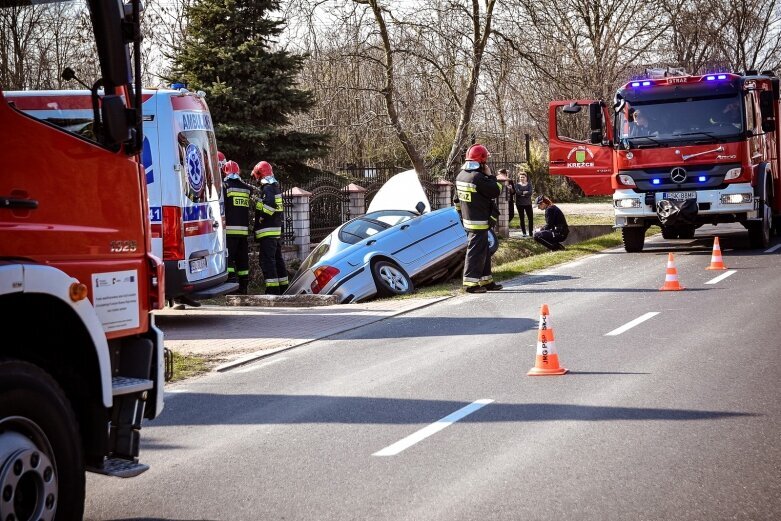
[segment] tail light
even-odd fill
[[[159,258],[149,252],[147,256],[150,268],[149,279],[149,299],[150,309],[162,309],[165,303],[164,294],[164,277],[165,271],[163,262]]]
[[[314,272],[315,280],[311,284],[311,289],[314,294],[318,294],[339,272],[338,268],[327,266],[322,266],[315,269]]]
[[[180,260],[184,258],[183,224],[181,207],[171,206],[163,206],[163,260]]]

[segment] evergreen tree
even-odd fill
[[[245,172],[261,160],[270,161],[278,169],[299,179],[309,170],[304,164],[305,160],[323,155],[327,148],[328,135],[298,132],[286,128],[291,114],[306,112],[314,105],[314,98],[310,92],[296,88],[296,77],[302,66],[304,57],[281,50],[273,50],[272,45],[283,29],[283,22],[269,19],[269,13],[279,8],[279,0],[198,0],[185,12],[188,19],[188,37],[174,60],[171,80],[187,83],[189,90],[205,90],[214,125],[218,146],[228,158],[237,161]]]

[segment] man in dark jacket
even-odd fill
[[[248,237],[249,229],[249,211],[252,188],[241,180],[239,165],[233,161],[226,161],[222,167],[225,176],[223,184],[223,192],[225,208],[226,230],[226,239],[228,251],[228,280],[232,282],[238,280],[239,285],[238,294],[247,295],[249,277]]]
[[[553,251],[566,249],[561,243],[568,237],[569,229],[564,214],[551,200],[543,195],[536,197],[536,204],[539,209],[545,211],[545,216],[546,224],[539,230],[534,233],[533,237],[535,241],[543,245]]]
[[[460,210],[463,225],[467,232],[468,238],[463,278],[464,289],[470,293],[483,293],[502,289],[502,285],[494,283],[491,272],[491,259],[488,242],[488,229],[498,221],[498,209],[493,200],[500,195],[502,185],[492,174],[486,162],[490,154],[484,145],[475,144],[467,151],[466,160],[462,170],[456,178],[456,205]]]
[[[265,161],[261,161],[254,168],[252,173],[255,178],[260,180],[262,193],[261,199],[256,203],[255,222],[255,239],[259,244],[260,263],[265,280],[266,294],[282,295],[289,285],[286,266],[282,257],[281,238],[283,215],[283,200],[279,184],[273,175],[272,165]]]

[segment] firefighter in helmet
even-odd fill
[[[254,168],[251,175],[261,183],[261,199],[256,203],[255,216],[255,239],[260,245],[260,265],[264,276],[266,288],[266,294],[282,295],[288,286],[288,276],[286,267],[282,256],[281,237],[283,217],[283,201],[280,186],[274,176],[271,164],[265,161],[260,161]]]
[[[223,185],[223,196],[225,207],[227,245],[228,249],[228,282],[239,282],[238,293],[243,295],[247,294],[249,275],[248,238],[249,232],[249,211],[252,188],[241,180],[239,165],[233,161],[226,161],[222,169],[225,175]]]
[[[461,215],[463,225],[467,232],[468,238],[463,278],[464,289],[470,293],[483,293],[502,289],[502,286],[494,282],[491,273],[491,257],[489,253],[488,231],[498,220],[498,207],[494,202],[501,192],[502,183],[497,180],[486,163],[490,155],[486,147],[476,143],[467,151],[466,161],[456,179],[456,206]]]

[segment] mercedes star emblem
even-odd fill
[[[670,175],[671,180],[678,184],[684,183],[687,178],[687,172],[684,168],[676,167],[671,170]]]

